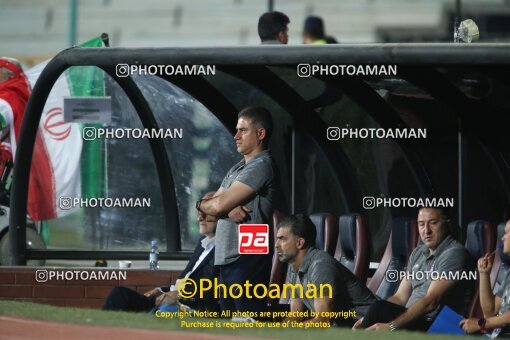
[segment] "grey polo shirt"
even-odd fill
[[[256,155],[246,163],[244,159],[232,167],[228,172],[222,182],[221,186],[226,190],[235,182],[238,181],[248,186],[256,192],[256,195],[249,201],[244,204],[252,211],[249,214],[248,219],[245,223],[270,223],[273,211],[273,202],[275,194],[276,173],[274,163],[270,151],[264,150]],[[226,265],[234,262],[239,258],[238,247],[238,224],[228,219],[223,218],[218,221],[216,232],[215,259],[215,265]]]
[[[499,307],[498,315],[501,315],[506,312],[510,310],[510,270],[509,270],[505,277],[503,284],[500,286],[496,294],[501,300],[500,309]]]
[[[289,272],[290,278],[289,282],[294,282],[302,284],[305,289],[309,283],[315,284],[318,292],[321,284],[330,284],[332,287],[334,303],[334,307],[333,311],[342,311],[355,310],[357,319],[364,316],[370,305],[376,301],[375,297],[372,293],[353,273],[327,253],[321,250],[311,247],[308,251],[298,271],[291,266]],[[305,296],[302,300],[305,306],[311,311],[315,312],[314,304],[314,300]]]
[[[407,272],[416,276],[410,276],[412,287],[412,293],[406,304],[407,309],[426,295],[432,280],[429,275],[422,276],[415,274],[418,272],[434,271],[440,275],[444,272],[449,273],[462,272],[463,270],[466,274],[470,271],[474,270],[474,261],[468,250],[449,235],[441,243],[436,249],[434,253],[430,255],[429,250],[423,243],[413,250],[409,260]],[[445,295],[437,308],[426,315],[429,318],[433,319],[440,310],[443,305],[447,305],[461,315],[466,315],[473,296],[475,284],[475,280],[459,280],[455,287],[451,288]],[[426,279],[419,280],[416,278],[424,278]]]
[[[510,310],[510,269],[506,275],[504,280],[501,285],[497,290],[496,294],[501,300],[500,308],[497,314],[498,316],[502,315]],[[510,334],[510,324],[506,324],[501,330],[498,337],[502,337],[503,333],[507,338]],[[491,333],[493,334],[497,331],[495,330]]]

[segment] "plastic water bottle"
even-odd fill
[[[151,243],[150,255],[149,258],[150,270],[155,270],[159,269],[158,259],[159,253],[157,242],[158,241],[154,240]]]

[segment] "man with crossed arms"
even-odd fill
[[[262,107],[247,107],[238,114],[237,131],[234,137],[238,152],[243,155],[243,159],[229,170],[216,194],[210,199],[204,199],[197,201],[196,207],[199,211],[219,218],[217,227],[216,240],[215,265],[219,267],[221,284],[225,284],[227,288],[236,283],[243,285],[247,282],[254,285],[261,284],[269,285],[272,257],[272,247],[269,245],[269,254],[239,254],[239,223],[262,224],[271,224],[277,177],[277,171],[271,153],[267,148],[273,125],[270,113]],[[267,310],[267,301],[263,298],[246,298],[246,292],[239,298],[234,299],[220,294],[220,304],[221,310],[228,310],[232,312],[263,312]],[[271,243],[272,237],[270,227],[269,241]]]

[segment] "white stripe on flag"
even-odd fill
[[[83,143],[79,124],[65,122],[63,112],[63,98],[71,95],[68,82],[64,73],[59,78],[52,89],[45,105],[41,118],[39,128],[39,133],[41,133],[49,155],[55,186],[55,205],[57,209],[57,217],[62,217],[74,211],[72,209],[64,210],[60,208],[59,203],[60,197],[81,197],[81,170],[80,166],[82,145]],[[47,63],[46,61],[25,72],[33,88],[40,74]]]

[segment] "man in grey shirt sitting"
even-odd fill
[[[353,273],[324,251],[314,248],[316,237],[316,229],[311,220],[305,215],[299,214],[286,217],[278,224],[276,245],[275,246],[279,260],[290,264],[290,281],[298,285],[302,285],[303,289],[314,287],[319,293],[321,285],[330,285],[332,293],[330,298],[328,289],[324,289],[325,294],[312,297],[308,294],[299,294],[300,289],[296,289],[295,293],[290,302],[290,317],[285,320],[297,321],[307,323],[320,323],[334,321],[336,325],[351,326],[357,318],[362,317],[368,308],[376,299],[370,291]],[[315,315],[311,318],[311,313],[306,317],[300,316],[298,312],[305,312],[306,308]]]
[[[367,328],[375,330],[388,330],[405,329],[426,331],[431,324],[443,305],[447,305],[461,315],[465,315],[472,298],[475,284],[475,280],[470,280],[469,272],[475,268],[473,259],[465,247],[453,239],[451,235],[451,227],[449,219],[442,209],[424,207],[419,210],[418,217],[418,229],[422,244],[413,250],[408,263],[407,276],[402,280],[396,293],[386,300],[378,301],[371,306],[364,318],[355,323],[354,328]]]
[[[510,270],[506,275],[503,283],[495,295],[492,290],[490,276],[494,259],[494,253],[486,255],[478,260],[478,270],[480,274],[480,284],[479,288],[480,296],[480,302],[483,313],[483,317],[479,319],[477,318],[470,318],[462,320],[460,325],[467,334],[478,333],[491,333],[491,338],[499,336],[510,337]],[[505,233],[502,239],[503,243],[502,256],[510,256],[510,220],[508,220],[505,226]]]

